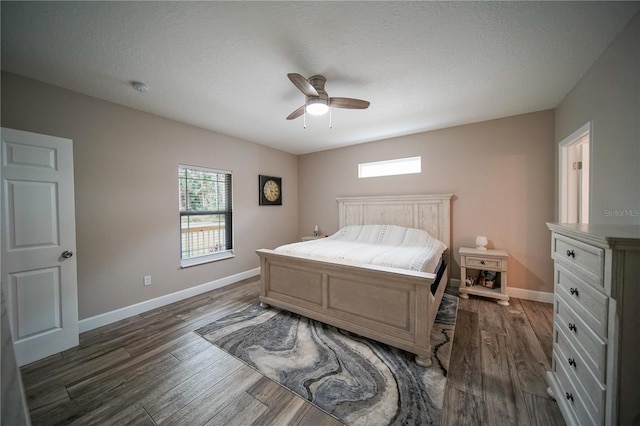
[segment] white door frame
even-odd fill
[[[559,221],[563,223],[589,223],[591,177],[590,168],[590,160],[592,156],[592,125],[589,121],[559,143],[559,180],[558,205]],[[580,161],[582,165],[582,175],[572,175],[573,165],[576,161]]]

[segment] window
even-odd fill
[[[364,178],[408,174],[421,173],[421,156],[405,158],[365,163],[360,163],[358,166],[358,178]]]
[[[178,170],[180,223],[181,236],[180,241],[181,265],[182,267],[233,257],[232,210],[232,172],[180,165]]]

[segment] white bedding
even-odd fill
[[[289,244],[278,247],[275,251],[283,253],[315,256],[330,259],[361,263],[425,272],[434,272],[439,261],[446,248],[445,244],[434,238],[430,234],[423,230],[390,225],[362,225],[345,227],[329,237],[303,242]]]

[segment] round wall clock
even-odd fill
[[[259,175],[259,205],[282,205],[282,179],[278,177]]]

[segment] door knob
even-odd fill
[[[62,258],[63,258],[67,259],[72,257],[73,255],[73,253],[71,251],[67,250],[61,254]]]

